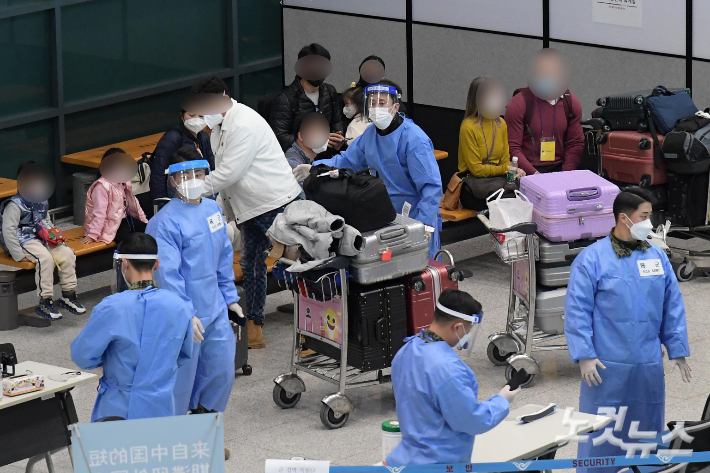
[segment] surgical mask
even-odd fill
[[[531,80],[530,84],[530,88],[534,95],[544,100],[554,100],[557,96],[558,86],[557,81],[544,77],[536,77]]]
[[[204,119],[207,125],[210,129],[212,129],[223,122],[224,116],[221,114],[214,114],[212,115],[204,115]]]
[[[344,106],[343,111],[344,115],[349,119],[352,119],[357,113],[357,109],[355,105]]]
[[[318,87],[324,83],[324,79],[319,79],[321,80],[307,80],[307,82],[311,85],[315,87]]]
[[[191,200],[194,200],[198,198],[203,194],[204,190],[205,180],[195,178],[195,179],[184,180],[177,188],[180,193],[184,196]]]
[[[390,125],[394,117],[391,111],[391,108],[376,107],[369,109],[369,117],[371,121],[373,121],[378,129],[383,130],[387,129]]]
[[[471,337],[472,337],[474,332],[472,328],[462,337],[458,337],[458,332],[456,333],[457,337],[459,340],[455,346],[458,350],[464,350],[468,348],[471,341]]]
[[[325,152],[328,146],[328,140],[326,139],[325,143],[321,146],[317,148],[312,148],[313,152],[317,154],[321,154],[319,153]]]
[[[650,219],[646,219],[636,223],[632,223],[631,227],[625,224],[630,231],[631,235],[635,240],[644,241],[648,238],[648,236],[653,229],[653,225]],[[632,220],[625,214],[624,214],[629,221]]]
[[[201,117],[194,117],[196,118],[191,118],[184,120],[184,124],[187,129],[192,132],[197,134],[204,129],[207,125],[206,120]]]

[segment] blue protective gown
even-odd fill
[[[234,282],[233,261],[233,247],[227,235],[223,217],[219,206],[214,200],[204,199],[197,205],[188,204],[174,197],[164,208],[149,221],[146,232],[157,240],[160,265],[155,274],[155,278],[160,287],[176,293],[191,306],[192,314],[199,318],[205,330],[203,342],[194,344],[192,359],[179,370],[175,391],[175,409],[178,414],[184,414],[189,409],[196,409],[199,404],[209,410],[224,411],[233,385],[236,341],[227,313],[227,306],[239,300]]]
[[[439,168],[433,153],[433,144],[427,135],[411,119],[405,118],[403,122],[397,129],[385,136],[380,136],[375,126],[368,127],[363,134],[354,140],[346,150],[330,159],[316,162],[340,168],[350,168],[356,171],[372,168],[376,169],[385,184],[397,214],[402,212],[405,201],[411,205],[409,216],[426,224],[435,229],[430,244],[431,259],[440,248],[439,232],[441,228],[441,219],[439,209],[442,193],[442,184]]]
[[[74,362],[82,369],[88,370],[103,366],[103,375],[99,382],[98,395],[91,418],[92,422],[107,417],[115,416],[131,419],[149,418],[175,415],[173,395],[179,365],[185,364],[192,355],[193,341],[190,307],[176,295],[168,291],[151,287],[144,290],[130,290],[108,296],[94,308],[88,321],[82,331],[71,344],[71,355]]]
[[[598,369],[602,382],[599,386],[589,387],[585,381],[581,382],[580,411],[596,415],[599,407],[628,407],[622,430],[613,432],[614,436],[628,443],[638,443],[640,439],[630,439],[628,435],[631,421],[640,421],[638,431],[664,431],[665,387],[661,344],[665,345],[670,359],[689,356],[685,309],[675,274],[665,253],[655,245],[645,251],[635,251],[628,257],[618,258],[608,237],[584,249],[573,263],[565,304],[565,331],[571,360],[577,364],[579,360],[598,358],[607,369]],[[579,443],[578,457],[592,457],[627,454],[624,450],[607,442],[593,447],[592,438],[601,435],[603,430],[591,435],[589,442]],[[640,263],[646,268],[658,264],[662,269],[663,275],[640,276]],[[592,468],[595,473],[616,471],[620,468]]]
[[[470,463],[475,435],[486,433],[506,418],[509,412],[509,402],[500,395],[496,395],[483,402],[477,401],[478,385],[473,372],[447,343],[442,341],[427,343],[418,336],[406,338],[406,343],[395,356],[392,365],[392,379],[396,402],[396,410],[402,434],[402,441],[386,459],[388,465],[397,466],[404,465]]]

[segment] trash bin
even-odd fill
[[[90,187],[99,177],[99,173],[96,171],[73,173],[73,223],[78,226],[83,226],[85,219],[85,208],[87,191]]]
[[[19,327],[18,304],[17,295],[15,291],[15,282],[16,276],[14,271],[0,271],[0,331],[7,331],[16,329]]]

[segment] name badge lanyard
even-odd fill
[[[486,160],[481,164],[490,164],[490,159],[492,155],[494,148],[495,144],[496,130],[495,124],[493,120],[491,120],[492,128],[492,143],[489,150],[486,136],[485,131],[482,124],[482,120],[479,119],[478,122],[479,125],[484,138],[484,142],[488,153]]]
[[[542,148],[545,136],[544,134],[543,123],[540,104],[540,100],[538,97],[537,101],[540,123],[541,134],[541,138],[540,143],[541,141],[540,159],[542,162]],[[559,98],[553,106],[553,130],[552,136],[553,140],[555,139],[556,119],[556,111],[557,103],[559,103]],[[554,161],[554,156],[553,159]]]

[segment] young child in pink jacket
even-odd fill
[[[119,243],[132,233],[145,231],[147,219],[137,199],[133,193],[130,181],[120,183],[112,182],[103,176],[92,184],[87,193],[85,211],[84,236],[82,243],[97,241],[108,243],[115,241]],[[104,155],[102,160],[113,154],[126,154],[123,150],[116,148],[110,148]]]

